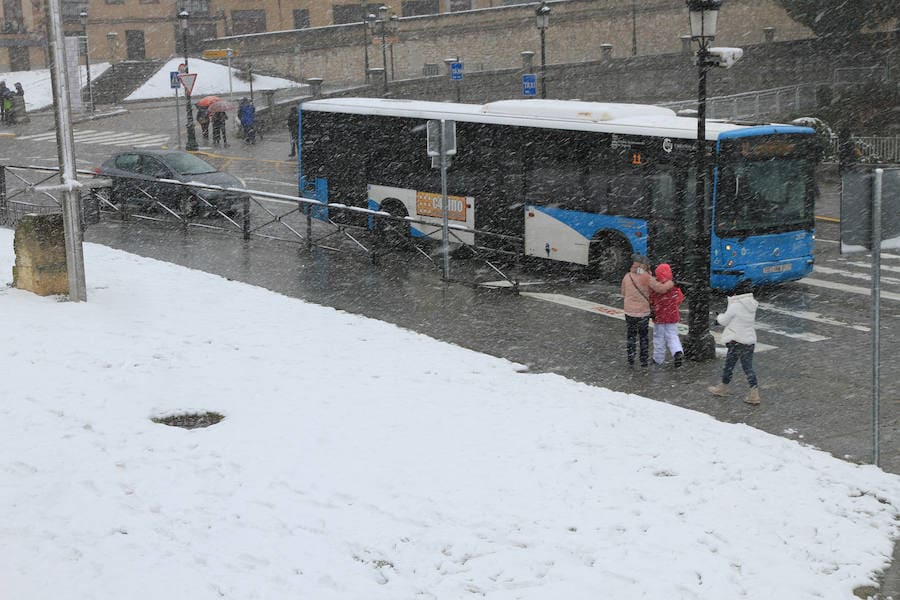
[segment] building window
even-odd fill
[[[440,0],[403,0],[402,5],[402,17],[419,16],[437,14],[440,12]]]
[[[309,14],[308,9],[293,9],[293,21],[295,29],[302,29],[310,27]]]
[[[158,4],[160,0],[139,0],[140,2],[140,4]]]
[[[105,3],[109,5],[116,4],[124,4],[124,0],[105,0]]]
[[[181,7],[180,9],[186,10],[192,17],[194,16],[209,15],[209,0],[182,0],[180,3]]]
[[[232,22],[232,35],[241,35],[266,32],[266,14],[264,10],[234,10],[231,12]]]
[[[332,20],[334,25],[341,24],[358,23],[362,22],[367,14],[378,14],[378,8],[382,5],[379,3],[371,3],[363,5],[358,3],[352,4],[334,4],[332,7]]]
[[[450,11],[453,12],[464,11],[472,9],[472,0],[450,0]]]

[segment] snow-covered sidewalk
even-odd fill
[[[738,598],[845,599],[888,564],[900,513],[900,478],[869,466],[855,466],[786,439],[651,400],[583,385],[555,375],[523,373],[521,366],[384,324],[199,272],[86,243],[87,303],[63,303],[4,286],[0,290],[3,400],[0,404],[0,595],[18,600],[140,599],[458,599]],[[225,419],[207,428],[187,430],[155,423],[153,417],[201,411],[219,411]],[[0,228],[0,283],[11,280],[12,232]]]

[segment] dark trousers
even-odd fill
[[[298,150],[299,139],[300,138],[292,134],[291,139],[291,150],[290,155],[291,157],[295,156]]]
[[[750,387],[757,387],[757,379],[753,367],[753,357],[755,346],[754,344],[747,345],[732,341],[726,344],[727,352],[722,378],[722,382],[727,385],[731,381],[734,368],[739,360],[746,376]]]
[[[227,147],[227,140],[225,128],[224,124],[213,123],[213,141],[214,145],[219,145],[220,136],[222,141]]]
[[[640,344],[640,361],[642,366],[647,366],[649,354],[649,340],[648,336],[649,326],[649,316],[645,317],[634,317],[626,315],[627,353],[628,364],[632,365],[634,361],[638,339]]]

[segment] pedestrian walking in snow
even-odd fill
[[[651,310],[651,305],[649,295],[651,290],[661,293],[667,292],[674,286],[674,282],[670,280],[664,283],[659,283],[649,272],[649,259],[642,255],[632,255],[633,263],[630,270],[623,278],[621,285],[621,291],[626,322],[626,352],[628,365],[633,367],[638,343],[640,348],[639,355],[641,367],[648,367],[649,349],[649,325]]]
[[[242,126],[244,139],[248,143],[255,144],[255,130],[254,126],[255,120],[255,105],[247,98],[245,97],[240,100],[238,111],[238,118]]]
[[[213,114],[211,119],[213,131],[213,145],[218,147],[219,143],[220,137],[225,148],[228,148],[225,122],[226,124],[227,117],[224,111],[218,111]]]
[[[5,125],[12,125],[13,98],[15,94],[13,91],[8,88],[5,81],[0,81],[0,122]]]
[[[757,378],[753,368],[753,355],[757,338],[755,330],[755,317],[758,303],[754,297],[751,282],[743,281],[735,289],[733,295],[729,296],[727,310],[717,316],[717,322],[725,327],[721,340],[726,344],[727,352],[720,385],[707,387],[708,391],[717,396],[727,397],[733,371],[739,360],[751,390],[743,402],[757,406],[760,402]]]
[[[681,366],[683,358],[683,348],[678,335],[678,326],[680,319],[679,305],[684,301],[684,294],[679,287],[674,285],[667,292],[659,293],[651,289],[650,296],[653,312],[653,360],[656,365],[662,365],[665,359],[667,348],[673,358],[673,363],[676,368]],[[655,272],[656,280],[661,284],[673,281],[672,269],[669,264],[663,263],[656,267]]]
[[[196,121],[201,127],[202,136],[204,140],[209,140],[209,128],[211,119],[209,113],[208,106],[201,106],[197,103]]]
[[[288,157],[295,157],[299,150],[298,146],[299,142],[299,117],[298,108],[296,106],[291,107],[289,115],[287,119],[287,125],[291,138],[291,151]]]

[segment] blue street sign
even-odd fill
[[[459,62],[453,62],[450,66],[450,76],[451,80],[462,80],[463,74],[462,75],[463,67],[463,63]]]
[[[179,79],[179,71],[170,71],[170,88],[175,89],[181,87],[181,83]]]
[[[536,74],[523,74],[522,79],[522,85],[523,83],[522,91],[523,95],[533,97],[537,95]]]

